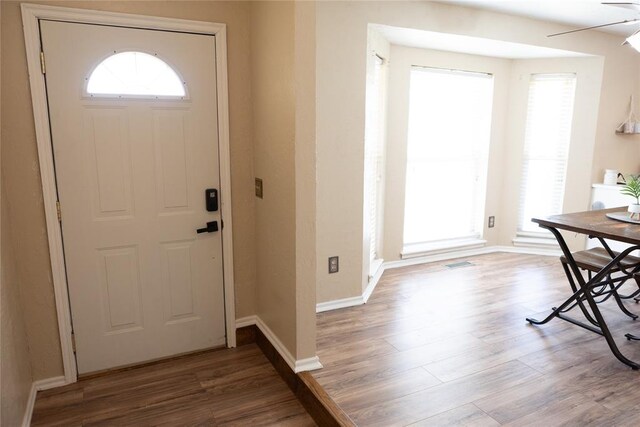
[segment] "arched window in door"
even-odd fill
[[[142,98],[156,98],[183,99],[187,97],[186,84],[176,71],[165,62],[154,55],[136,51],[126,51],[111,55],[98,64],[87,78],[86,95],[91,97]]]

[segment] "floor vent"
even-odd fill
[[[444,266],[450,269],[466,267],[475,265],[473,263],[466,261],[462,261],[464,262],[460,262],[449,264],[447,264]]]

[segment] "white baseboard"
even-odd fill
[[[373,292],[385,269],[385,263],[382,263],[377,269],[375,274],[371,276],[369,282],[362,295],[363,296],[352,297],[329,301],[316,304],[316,313],[357,306],[365,304]]]
[[[491,246],[430,255],[385,262],[380,267],[361,296],[352,297],[318,303],[316,306],[317,313],[349,307],[365,304],[373,292],[384,271],[391,269],[446,260],[503,252],[506,253],[512,253],[547,256],[555,256],[560,257],[562,253],[557,246],[549,248],[542,247],[512,246]]]
[[[562,255],[562,252],[559,247],[556,245],[549,247],[513,246],[495,246],[495,252],[500,252],[513,253],[533,255],[552,256],[556,256],[558,257]]]
[[[256,325],[256,317],[258,316],[252,315],[236,319],[236,329],[248,326],[255,325]]]
[[[310,371],[320,369],[324,366],[321,364],[318,356],[314,356],[314,357],[298,360],[295,363],[294,372],[297,373],[306,371]]]
[[[400,255],[401,259],[420,258],[426,256],[454,253],[462,251],[468,251],[476,249],[484,248],[487,242],[486,240],[477,238],[466,238],[462,239],[456,239],[432,243],[412,244],[403,246],[402,250]]]
[[[32,383],[28,400],[23,419],[22,426],[24,427],[28,427],[30,426],[38,390],[40,391],[62,386],[67,384],[66,380],[64,376],[59,376],[46,379],[36,381]]]
[[[440,261],[467,257],[487,254],[491,253],[500,252],[496,246],[490,246],[488,247],[482,247],[452,252],[441,253],[392,261],[387,262],[383,264],[384,270],[389,269],[398,268],[415,265]]]
[[[292,369],[294,373],[319,369],[323,367],[317,356],[304,359],[296,360],[293,356],[279,339],[260,317],[256,315],[252,315],[237,319],[236,320],[236,328],[256,325],[265,336],[288,365]]]
[[[316,311],[317,313],[339,309],[361,305],[365,303],[363,296],[359,296],[357,297],[353,297],[341,299],[334,300],[316,304]]]
[[[34,384],[38,392],[39,391],[46,390],[66,385],[67,384],[66,380],[64,376],[57,376],[59,377],[54,377],[46,379],[35,381]]]
[[[35,383],[32,383],[28,399],[27,404],[23,418],[22,427],[29,427],[31,424],[31,420],[34,408],[37,392]]]
[[[383,261],[377,269],[375,273],[370,279],[368,284],[363,293],[362,298],[364,303],[366,303],[370,297],[378,283],[383,274],[385,269]]]

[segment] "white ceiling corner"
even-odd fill
[[[501,58],[518,59],[570,57],[582,57],[591,56],[583,53],[525,44],[469,36],[412,29],[375,24],[369,24],[373,29],[379,33],[392,44],[425,49],[430,49]]]
[[[640,18],[640,0],[635,0],[636,5],[626,6],[603,5],[600,0],[438,0],[439,3],[450,4],[479,9],[487,10],[562,24],[575,28],[599,25],[614,22]],[[619,35],[628,36],[640,28],[640,21],[636,23],[616,25],[595,30]]]

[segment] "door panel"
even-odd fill
[[[225,344],[221,233],[195,233],[209,221],[220,220],[220,212],[206,212],[204,196],[206,188],[219,188],[214,36],[210,36],[49,21],[40,21],[47,67],[46,78],[57,183],[61,207],[65,257],[79,373],[87,373]],[[88,97],[83,88],[92,69],[110,54],[131,50],[152,53],[173,66],[186,83],[189,95],[186,99],[127,97]]]

